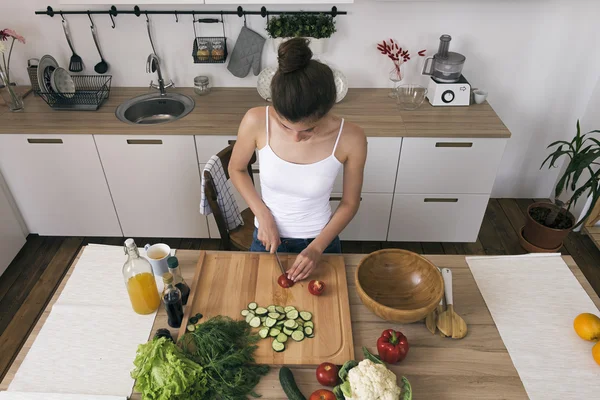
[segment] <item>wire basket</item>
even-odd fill
[[[225,34],[224,23],[223,19],[215,19],[208,18],[204,19],[193,19],[195,37],[193,45],[193,50],[192,54],[194,63],[225,63],[228,55],[227,48],[227,44]],[[196,28],[196,23],[221,23],[223,30],[223,36],[199,37]]]
[[[108,75],[99,76],[95,75],[71,75],[76,89],[74,93],[57,93],[48,85],[48,92],[40,92],[40,95],[51,108],[58,110],[68,110],[91,111],[97,110],[108,98],[110,93],[111,83],[112,76]]]

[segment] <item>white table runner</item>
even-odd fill
[[[0,400],[126,400],[126,397],[104,396],[87,395],[67,394],[38,393],[9,392],[0,392]]]
[[[580,313],[588,312],[600,315],[597,308],[558,253],[546,255],[507,256],[499,257],[466,257],[467,262],[526,390],[530,398],[535,400],[594,399],[600,398],[600,366],[595,363],[591,351],[594,343],[582,340],[573,330],[573,320]]]
[[[8,388],[10,392],[64,393],[82,395],[108,395],[122,398],[131,395],[134,381],[130,376],[138,344],[148,341],[156,314],[138,315],[132,310],[121,271],[126,258],[122,247],[92,245],[86,247],[64,289],[51,311],[45,323]]]

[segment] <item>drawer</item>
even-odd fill
[[[226,147],[228,146],[230,140],[236,140],[238,136],[234,135],[214,135],[210,136],[200,135],[195,135],[196,150],[199,164],[203,164],[207,163],[211,156],[215,155]],[[258,165],[258,161],[254,164]],[[258,151],[257,156],[258,158]]]
[[[506,139],[457,139],[435,138],[404,138],[402,145],[395,192],[408,194],[415,193],[450,193],[487,194],[491,192],[499,164],[501,160],[506,143]]]
[[[368,150],[364,173],[362,193],[393,193],[401,146],[402,142],[402,138],[374,138],[372,137],[368,139]],[[335,181],[333,191],[343,193],[343,166]]]
[[[391,210],[393,194],[363,193],[361,203],[357,214],[340,235],[341,240],[359,240],[386,241]],[[331,206],[333,212],[337,209],[339,202],[336,198],[341,200],[341,194],[332,194]]]
[[[453,195],[425,194],[403,195],[395,194],[393,204],[387,241],[451,242],[472,242],[476,241],[488,202],[490,195]]]

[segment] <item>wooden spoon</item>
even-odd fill
[[[452,273],[450,269],[444,268],[442,271],[442,275],[444,280],[447,309],[438,316],[437,327],[443,335],[450,336],[455,339],[460,339],[466,336],[467,332],[467,327],[465,322],[459,315],[455,313],[453,306],[452,283]]]

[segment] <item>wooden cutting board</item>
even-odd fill
[[[255,355],[256,363],[275,365],[300,365],[315,366],[323,362],[342,364],[346,361],[354,358],[354,351],[345,265],[342,255],[324,255],[311,278],[321,280],[326,284],[325,292],[320,296],[311,295],[308,291],[308,281],[299,282],[289,289],[281,288],[277,283],[277,279],[281,274],[274,255],[262,253],[226,252],[201,252],[184,317],[180,335],[185,332],[188,318],[199,312],[206,318],[223,315],[242,320],[241,312],[252,301],[265,308],[270,305],[293,306],[302,311],[312,312],[314,325],[314,338],[306,338],[298,343],[289,338],[285,351],[278,353],[271,349],[272,338],[261,339]],[[297,255],[292,254],[278,254],[285,269],[290,269]]]

